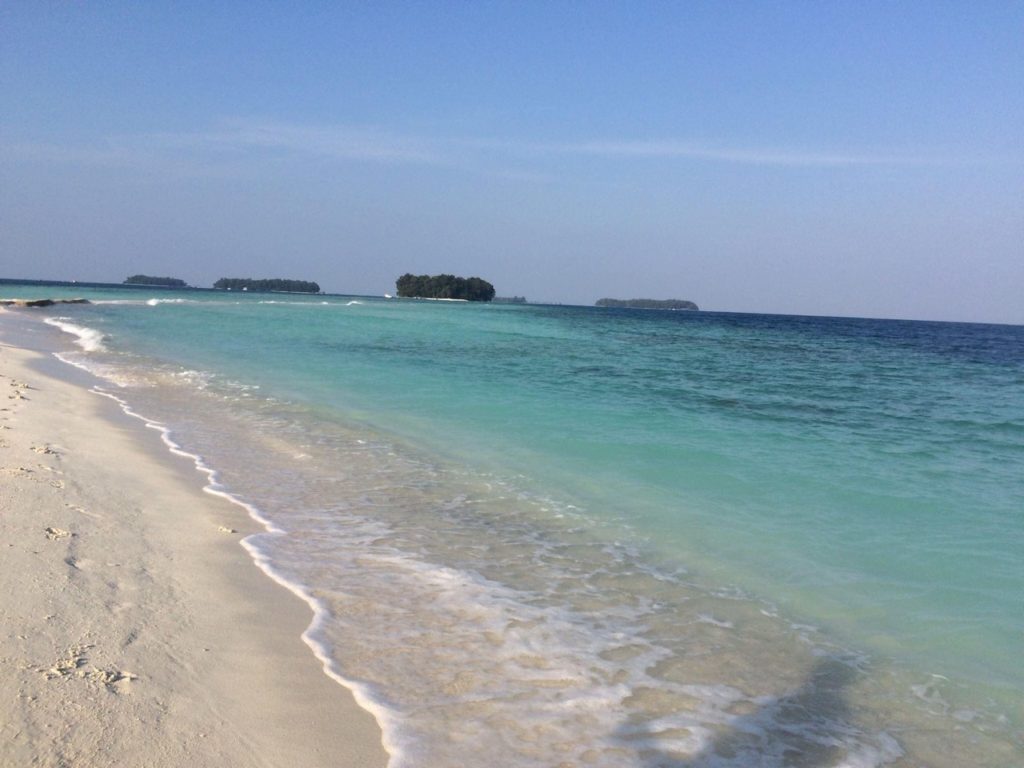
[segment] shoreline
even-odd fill
[[[0,763],[42,765],[355,766],[386,766],[388,758],[376,720],[356,703],[351,691],[331,679],[301,638],[314,619],[308,605],[260,571],[239,541],[263,529],[233,502],[204,492],[191,462],[172,458],[156,436],[123,411],[116,401],[90,393],[87,376],[26,345],[12,345],[5,334],[0,351],[0,527],[6,547],[0,575],[0,672],[11,695],[0,706]]]

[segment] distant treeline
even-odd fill
[[[596,302],[596,306],[601,307],[653,309],[688,310],[698,310],[698,306],[693,301],[672,299],[666,300],[644,299],[632,299],[626,300],[603,298]]]
[[[269,292],[320,293],[320,287],[316,282],[286,279],[221,278],[214,283],[214,289],[225,290],[241,290],[261,292]]]
[[[146,290],[156,288],[172,290],[176,286],[159,286],[129,283],[116,283],[70,280],[72,281],[51,280],[0,278],[0,285],[9,284],[55,287],[114,289],[119,288],[123,289]]]
[[[444,299],[458,299],[472,301],[491,301],[495,295],[495,290],[492,284],[478,277],[463,278],[448,274],[431,276],[406,273],[396,280],[397,295],[401,297]]]
[[[123,283],[126,285],[142,285],[183,288],[188,287],[185,281],[177,278],[165,277],[158,277],[138,274],[126,278]]]

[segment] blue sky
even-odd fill
[[[405,271],[483,275],[504,295],[587,304],[602,296],[690,298],[706,309],[1024,322],[1024,4],[1019,2],[327,3],[4,3],[0,15],[0,276],[119,281],[133,272],[173,275],[204,286],[221,276],[281,276],[317,280],[326,290],[375,294],[392,291],[394,278]]]

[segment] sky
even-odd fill
[[[138,273],[178,277],[202,287],[221,277],[284,277],[317,281],[325,291],[380,295],[404,272],[483,276],[504,296],[587,305],[602,297],[688,298],[708,310],[1024,323],[1024,2],[741,2],[378,2],[66,3],[8,1],[0,4],[0,277],[113,281]]]

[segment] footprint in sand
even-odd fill
[[[73,537],[75,534],[69,531],[55,527],[48,527],[45,529],[46,537],[50,540],[56,540]]]
[[[93,646],[89,645],[76,645],[66,650],[60,659],[48,668],[41,668],[37,670],[49,680],[69,676],[86,665],[87,661],[87,651]]]
[[[48,481],[36,475],[36,470],[22,466],[16,467],[6,467],[0,468],[0,475],[33,479],[39,482],[46,482],[54,488],[61,489],[65,488],[65,483],[59,479],[52,479]],[[62,474],[61,472],[45,465],[39,464],[39,468],[53,473]]]
[[[40,445],[36,446],[32,446],[31,449],[34,452],[38,454],[44,454],[48,455],[61,456],[60,452],[48,445]]]
[[[102,670],[94,668],[87,676],[90,681],[102,684],[109,691],[115,693],[126,693],[130,691],[130,683],[138,678],[138,676],[122,670]]]
[[[103,669],[93,666],[87,668],[88,660],[87,654],[92,645],[79,645],[68,649],[61,658],[48,668],[36,668],[48,680],[52,680],[64,678],[75,678],[80,679],[103,686],[109,691],[116,693],[128,692],[129,688],[128,683],[139,678],[135,674],[121,670],[113,669]]]

